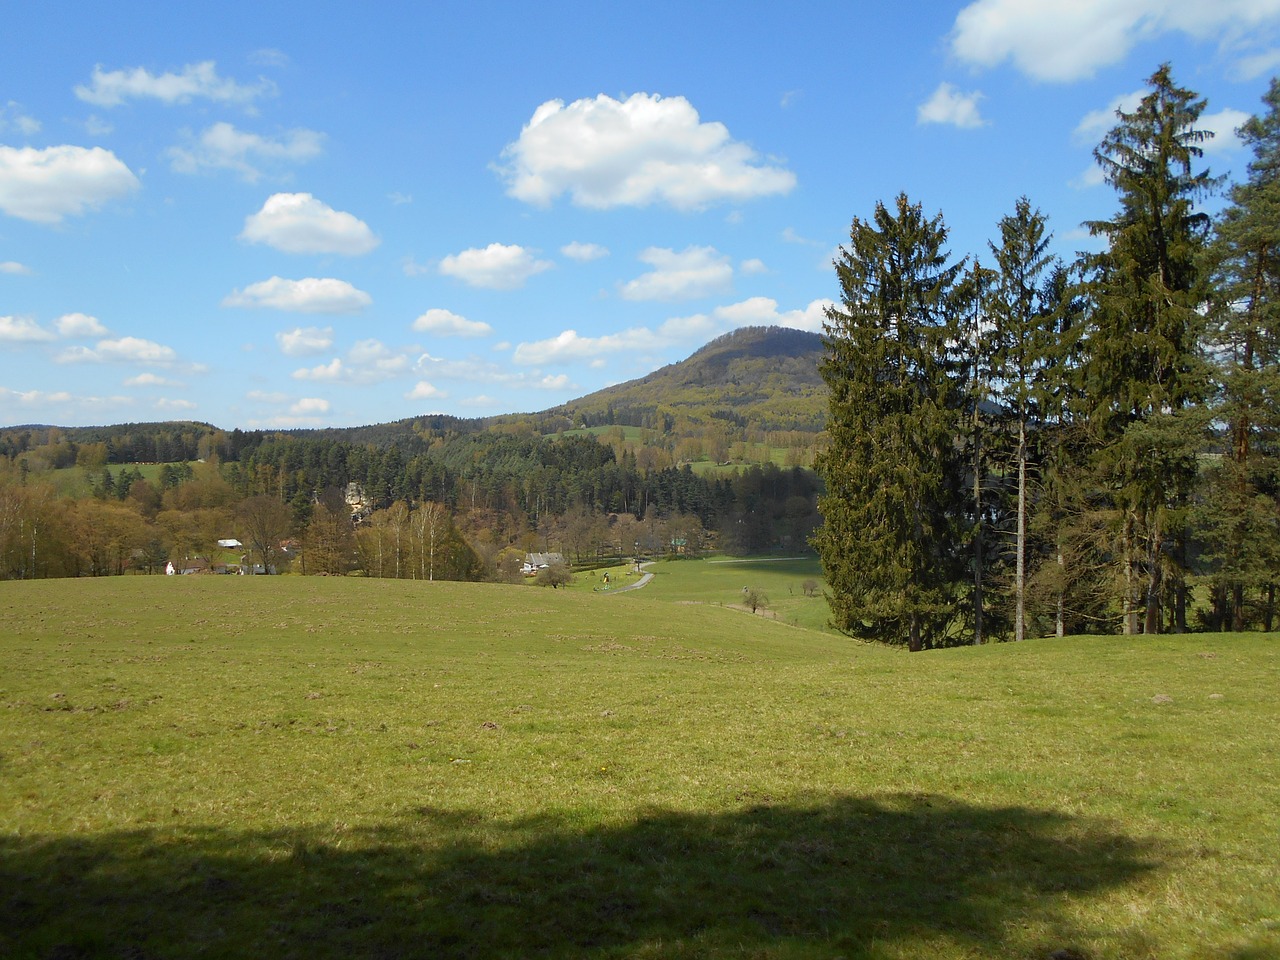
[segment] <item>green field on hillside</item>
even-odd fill
[[[758,586],[772,597],[812,572],[801,560],[737,566],[680,560],[656,565],[650,587],[621,595],[496,585],[319,577],[135,577],[0,583],[0,955],[7,958],[146,957],[951,958],[1221,958],[1253,960],[1280,955],[1280,760],[1276,753],[1280,652],[1276,636],[1093,637],[906,655],[788,622],[732,609],[742,586]]]

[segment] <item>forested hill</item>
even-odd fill
[[[745,432],[790,431],[815,435],[825,427],[827,390],[818,372],[823,346],[818,334],[777,327],[744,327],[711,341],[688,358],[631,381],[619,384],[545,411],[472,419],[441,415],[414,416],[379,424],[332,428],[248,432],[195,422],[139,423],[83,427],[17,426],[0,429],[0,455],[11,457],[47,442],[50,429],[72,446],[63,451],[75,462],[74,445],[105,444],[107,463],[158,462],[202,458],[212,451],[225,460],[237,460],[240,450],[273,435],[366,445],[381,449],[397,446],[405,453],[415,452],[442,435],[457,436],[522,426],[547,435],[572,427],[616,425],[650,428],[667,437],[702,432],[707,425],[730,429],[727,440],[749,439]],[[812,436],[799,445],[811,446]]]
[[[824,346],[819,334],[778,327],[745,327],[715,339],[683,361],[663,367],[642,378],[615,385],[549,411],[589,426],[609,425],[658,426],[662,417],[686,417],[697,424],[717,419],[766,431],[792,430],[810,432],[822,431],[826,417],[826,388],[818,369]]]

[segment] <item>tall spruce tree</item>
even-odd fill
[[[1123,593],[1123,633],[1160,632],[1167,571],[1173,574],[1175,628],[1185,622],[1185,509],[1203,439],[1204,419],[1198,414],[1207,392],[1206,372],[1199,349],[1207,291],[1202,254],[1211,222],[1194,205],[1217,184],[1208,172],[1193,170],[1209,133],[1196,127],[1206,102],[1189,90],[1176,86],[1166,63],[1148,80],[1151,89],[1133,112],[1117,111],[1118,122],[1094,151],[1106,180],[1119,194],[1120,210],[1109,220],[1089,223],[1090,230],[1107,241],[1107,250],[1091,259],[1090,294],[1095,307],[1087,343],[1086,392],[1091,399],[1090,416],[1098,443],[1097,480],[1108,491],[1114,511]]]
[[[1055,318],[1060,299],[1055,292],[1061,288],[1049,282],[1058,264],[1048,251],[1051,239],[1044,216],[1024,196],[1016,202],[1015,211],[999,220],[1000,244],[989,244],[996,263],[994,292],[988,301],[987,320],[981,335],[991,381],[999,385],[998,398],[1003,418],[1013,427],[1013,470],[1016,488],[1014,513],[1013,634],[1016,641],[1026,636],[1026,591],[1028,556],[1028,519],[1030,510],[1033,432],[1039,433],[1047,392],[1054,388],[1043,377],[1059,344]]]
[[[1231,203],[1218,221],[1212,253],[1217,266],[1220,305],[1214,314],[1212,333],[1220,390],[1217,418],[1226,425],[1225,450],[1211,477],[1212,486],[1199,517],[1204,527],[1204,550],[1213,589],[1214,626],[1239,631],[1247,626],[1247,592],[1261,599],[1261,616],[1256,619],[1269,631],[1274,614],[1275,582],[1280,572],[1280,507],[1280,413],[1276,398],[1280,396],[1280,80],[1273,79],[1264,100],[1267,110],[1246,122],[1238,133],[1254,152],[1247,181],[1232,188]]]
[[[814,462],[827,487],[818,504],[826,522],[815,538],[829,584],[834,625],[846,632],[919,650],[945,643],[960,614],[957,597],[964,580],[962,522],[964,464],[956,438],[961,432],[962,379],[953,368],[959,332],[951,298],[962,264],[948,264],[947,232],[940,214],[930,219],[902,193],[891,210],[878,202],[871,222],[854,219],[848,244],[834,263],[843,301],[827,311],[822,375],[830,388],[828,446]]]

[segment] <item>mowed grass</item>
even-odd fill
[[[1280,666],[1276,637],[1086,638],[907,655],[730,609],[679,595],[675,570],[646,589],[617,596],[502,586],[328,578],[148,577],[0,583],[0,957],[626,957],[1259,958],[1280,956],[1280,764],[1275,753]]]

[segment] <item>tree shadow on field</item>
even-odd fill
[[[318,958],[451,957],[795,957],[815,955],[873,958],[892,950],[921,954],[948,944],[960,955],[1047,956],[1100,932],[1070,927],[1071,904],[1128,883],[1155,866],[1151,848],[1095,822],[1030,808],[979,808],[932,795],[884,799],[828,798],[785,806],[767,802],[714,814],[653,811],[625,824],[579,828],[556,817],[494,825],[467,811],[413,810],[376,829],[254,831],[181,827],[75,836],[0,836],[0,956],[21,958],[255,956]]]

